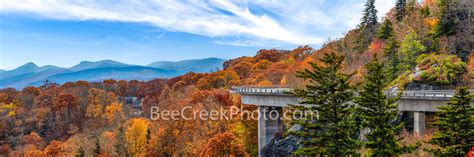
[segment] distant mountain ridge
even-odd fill
[[[204,59],[200,59],[186,60],[174,62],[166,61],[161,61],[152,63],[146,66],[151,67],[152,67],[171,70],[184,71],[190,71],[202,73],[207,72],[211,72],[216,71],[221,69],[223,64],[225,60],[218,58],[208,58]],[[215,66],[220,64],[220,67]]]
[[[126,67],[131,65],[127,64],[111,60],[100,60],[102,61],[93,62],[87,61],[83,61],[76,65],[70,68],[69,69],[69,70],[74,71],[78,71],[95,68],[99,68],[114,67]]]
[[[35,73],[47,70],[56,69],[62,69],[62,68],[50,65],[39,67],[35,64],[31,62],[29,62],[15,69],[8,71],[3,71],[0,76],[0,79],[2,79],[19,75],[30,73]]]
[[[98,68],[88,69],[76,72],[62,73],[50,76],[44,79],[61,84],[67,82],[71,82],[79,80],[92,81],[101,81],[106,79],[129,80],[150,80],[156,78],[168,78],[172,77],[177,76],[177,72],[172,70],[168,70],[149,67],[137,66],[130,66],[126,67],[112,67]],[[42,81],[36,81],[29,85],[38,86],[42,84]]]
[[[200,59],[186,60],[174,62],[168,61],[162,61],[154,62],[146,66],[133,65],[110,60],[103,60],[94,62],[88,61],[83,61],[69,68],[65,68],[49,65],[39,67],[35,64],[31,62],[12,70],[0,70],[0,88],[12,87],[18,89],[28,86],[40,86],[44,80],[47,80],[61,84],[67,82],[71,82],[80,80],[93,81],[101,81],[106,79],[129,80],[149,80],[157,78],[170,78],[190,72],[203,73],[216,71],[222,69],[222,65],[225,60],[218,58],[206,58],[204,59]]]

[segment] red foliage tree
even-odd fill
[[[246,78],[251,74],[251,70],[253,66],[253,64],[249,62],[245,61],[241,62],[240,62],[233,66],[232,67],[233,70],[238,74],[240,78]]]
[[[6,103],[7,104],[12,103],[16,98],[17,100],[18,96],[19,92],[15,89],[13,88],[7,88],[0,90],[0,102]]]
[[[22,142],[25,144],[30,144],[34,145],[38,147],[41,145],[42,145],[43,141],[42,137],[41,137],[35,132],[31,132],[30,134],[26,135],[22,138]]]
[[[272,62],[275,62],[280,60],[280,56],[279,52],[275,49],[268,50],[262,49],[263,50],[259,50],[254,58],[255,58],[256,62],[257,61],[265,59]]]
[[[74,124],[79,127],[81,122],[82,124],[82,120],[81,116],[77,116],[81,113],[79,112],[78,111],[79,107],[78,98],[74,95],[66,93],[60,93],[54,100],[53,106],[52,107],[52,111],[55,112],[56,116],[60,118],[59,120],[58,118],[56,125],[60,125],[58,127],[63,129],[55,129],[54,131],[60,135],[62,135],[66,134],[68,129],[70,129]]]
[[[29,94],[35,97],[39,95],[41,93],[40,89],[32,86],[27,87],[23,88],[22,92],[28,94]]]

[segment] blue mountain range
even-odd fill
[[[106,79],[127,80],[145,80],[143,81],[159,78],[168,78],[178,76],[190,72],[202,73],[218,71],[222,69],[222,65],[225,60],[218,58],[206,58],[202,59],[186,60],[174,62],[168,61],[163,61],[155,62],[145,66],[133,65],[110,60],[105,60],[93,62],[87,61],[83,61],[76,65],[69,68],[65,68],[49,65],[39,67],[35,64],[31,62],[12,70],[0,70],[0,88],[13,87],[11,88],[21,89],[28,86],[39,86],[46,80],[62,84],[66,82],[71,82],[80,80],[91,81],[101,81]]]

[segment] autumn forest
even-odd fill
[[[253,56],[245,56],[227,60],[223,64],[221,70],[206,73],[190,72],[176,77],[147,80],[121,80],[107,79],[100,81],[77,81],[60,84],[53,81],[44,80],[41,86],[29,86],[22,89],[6,88],[0,90],[0,156],[203,156],[258,156],[258,120],[243,118],[211,120],[194,119],[163,120],[150,118],[153,106],[163,110],[180,110],[189,106],[189,111],[229,109],[235,107],[250,111],[258,110],[256,106],[241,103],[240,95],[230,92],[231,87],[238,86],[267,87],[286,87],[297,89],[292,94],[301,98],[308,104],[321,104],[316,109],[324,116],[326,111],[330,113],[332,107],[340,107],[340,119],[317,122],[306,120],[285,121],[286,129],[298,125],[305,129],[281,131],[276,136],[281,139],[292,137],[300,140],[297,148],[293,148],[286,155],[305,156],[467,156],[474,147],[474,109],[472,105],[474,82],[474,2],[470,0],[424,0],[420,2],[409,0],[396,0],[389,12],[382,17],[377,17],[377,10],[373,0],[367,0],[361,13],[362,17],[358,26],[348,31],[340,38],[328,40],[318,49],[303,45],[290,50],[272,49],[261,49]],[[447,107],[440,108],[441,112],[434,116],[431,129],[424,135],[417,135],[403,123],[391,124],[400,116],[396,109],[396,101],[383,95],[387,91],[417,90],[458,90]],[[360,141],[359,134],[365,128],[370,128],[364,139]],[[323,93],[336,90],[324,96],[315,96],[311,93]],[[301,107],[292,107],[291,110],[309,110]],[[353,101],[357,106],[341,105]],[[381,141],[375,137],[385,137],[386,141]]]

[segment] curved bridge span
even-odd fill
[[[438,106],[446,105],[453,96],[455,92],[454,90],[415,90],[411,91],[403,91],[400,98],[397,102],[398,106],[398,110],[409,115],[409,120],[413,122],[412,128],[415,133],[420,134],[424,134],[427,126],[427,115],[431,116],[438,111]],[[241,104],[254,105],[258,106],[259,113],[263,113],[264,116],[268,113],[276,111],[277,112],[282,113],[284,108],[290,105],[299,105],[300,99],[294,96],[290,93],[294,90],[286,87],[261,87],[241,86],[231,87],[231,93],[237,94],[241,95]],[[276,133],[284,130],[284,126],[281,120],[271,120],[261,116],[258,122],[259,148],[259,156],[263,154],[262,151],[265,146],[274,138]],[[395,97],[402,91],[395,91],[393,92],[386,92],[388,97]],[[470,103],[474,105],[474,98]],[[474,92],[474,89],[469,91]]]
[[[300,99],[292,95],[291,93],[293,89],[285,87],[255,87],[237,86],[231,88],[231,93],[240,94],[241,96],[241,103],[246,104],[261,106],[276,107],[286,107],[291,104],[292,105],[298,105],[300,100]],[[400,98],[398,102],[399,111],[409,111],[432,112],[438,112],[437,106],[445,105],[453,96],[456,90],[410,90],[408,91],[403,91]],[[396,97],[401,91],[395,91],[393,92],[385,92],[390,97]],[[471,92],[474,92],[472,89]],[[474,102],[474,99],[471,101]]]

